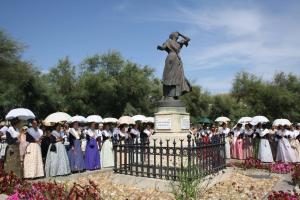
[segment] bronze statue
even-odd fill
[[[192,88],[191,88],[190,84],[187,80],[184,75],[183,65],[179,53],[184,44],[187,48],[189,40],[191,39],[183,35],[178,32],[172,32],[170,35],[168,40],[161,46],[157,46],[157,50],[167,51],[168,55],[165,61],[165,65],[163,75],[163,94],[164,98],[171,98],[178,99],[178,97],[183,95],[188,92],[190,92]],[[180,36],[183,40],[178,41]]]

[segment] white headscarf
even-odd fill
[[[32,127],[28,129],[27,132],[28,133],[36,140],[39,140],[42,135],[43,135],[43,131],[42,130],[38,128],[35,129]]]
[[[10,126],[7,131],[8,133],[9,131],[9,135],[10,134],[12,138],[17,138],[20,134],[19,130],[14,128],[13,126]]]
[[[54,129],[51,133],[51,135],[52,135],[57,138],[59,138],[61,136],[60,133],[55,130]]]

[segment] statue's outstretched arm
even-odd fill
[[[166,44],[164,42],[162,46],[158,45],[157,48],[157,49],[162,51],[166,50]]]
[[[186,36],[185,36],[182,34],[178,32],[179,36],[180,36],[187,42],[191,41],[190,40],[190,38]]]

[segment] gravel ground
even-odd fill
[[[70,176],[62,177],[57,177],[50,180],[54,180],[58,182],[64,183],[69,187],[75,182],[83,185],[87,183],[89,179],[94,181],[97,183],[102,195],[104,199],[113,200],[135,199],[142,200],[146,199],[169,200],[175,199],[173,195],[170,191],[172,190],[171,185],[169,181],[156,179],[138,177],[126,175],[114,174],[111,169],[109,169],[91,172],[87,172],[80,174],[74,174]],[[205,193],[202,188],[201,196],[197,199],[235,199],[239,200],[248,199],[265,199],[269,191],[270,191],[283,179],[284,175],[271,174],[265,171],[252,169],[246,170],[241,169],[227,168],[227,169],[214,176],[207,178],[203,185],[209,185],[205,187]],[[46,181],[50,179],[42,179]]]

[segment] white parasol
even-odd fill
[[[136,123],[136,121],[142,121],[146,119],[147,118],[143,115],[136,115],[132,117]]]
[[[102,122],[105,123],[117,123],[118,121],[118,119],[114,118],[110,118],[112,117],[108,118],[104,118]]]
[[[13,109],[9,111],[5,118],[6,120],[10,120],[16,118],[20,119],[21,120],[25,120],[34,119],[35,117],[34,113],[30,110],[25,108],[15,108],[17,109]]]
[[[68,122],[72,123],[75,122],[82,123],[86,123],[87,121],[87,119],[85,117],[78,115],[71,117]]]
[[[141,122],[146,123],[154,123],[154,117],[147,117]]]
[[[87,117],[87,122],[91,123],[92,122],[98,123],[102,123],[103,120],[101,116],[97,115],[91,115]]]
[[[292,123],[287,119],[276,119],[275,121],[274,119],[273,126],[277,126],[282,125],[282,126],[286,125],[290,126]]]
[[[231,120],[227,117],[221,116],[220,118],[219,116],[216,120],[215,118],[215,122],[228,122]]]
[[[66,122],[70,120],[71,116],[68,114],[64,112],[56,112],[54,113],[53,113],[47,116],[43,122],[45,123],[43,124],[57,123],[62,122]]]
[[[129,116],[124,116],[120,117],[118,121],[119,121],[119,124],[126,124],[130,125],[131,124],[135,124],[135,122],[133,118]]]
[[[238,123],[242,124],[249,123],[252,121],[252,117],[243,117],[239,119],[238,122]]]
[[[249,122],[253,125],[257,125],[259,123],[265,123],[269,122],[268,118],[267,118],[264,116],[257,116],[253,117],[251,122]]]

